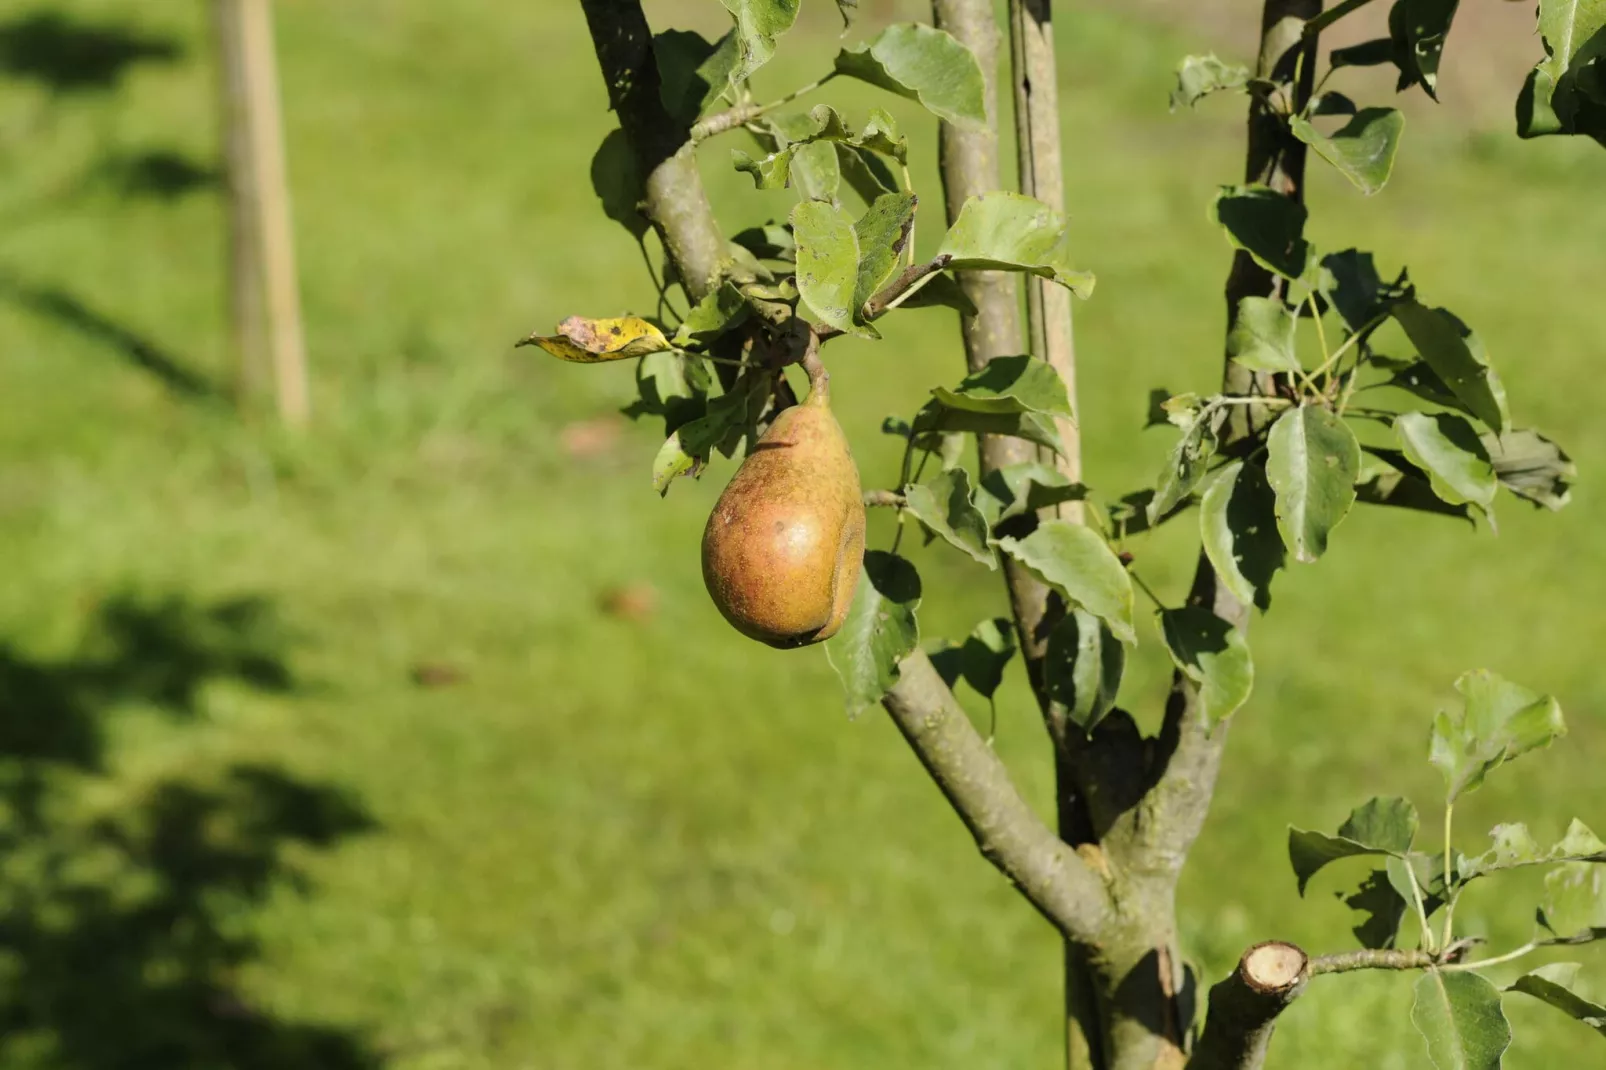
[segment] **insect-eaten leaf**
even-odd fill
[[[1073,416],[1065,383],[1050,364],[1027,355],[993,358],[984,368],[968,376],[955,388],[933,388],[932,395],[946,407],[974,412],[999,414],[1032,412],[1067,417]]]
[[[1511,1029],[1502,1009],[1499,990],[1479,974],[1468,971],[1448,972],[1434,968],[1425,972],[1416,983],[1411,1021],[1425,1041],[1430,1059],[1437,1070],[1499,1070],[1502,1055],[1511,1042]]]
[[[1570,962],[1558,962],[1544,965],[1518,978],[1505,991],[1526,994],[1555,1008],[1606,1036],[1606,1006],[1584,997],[1577,992],[1580,964]]]
[[[917,647],[919,636],[916,614],[921,598],[921,582],[913,565],[905,559],[883,551],[869,551],[865,553],[863,572],[841,631],[825,642],[828,658],[842,682],[850,718],[878,703],[899,679],[901,661]]]
[[[670,342],[654,324],[637,317],[626,317],[595,319],[573,316],[557,325],[558,334],[550,336],[534,334],[519,342],[518,346],[533,345],[562,360],[580,363],[596,363],[643,356],[673,348]]]
[[[1267,477],[1275,493],[1277,522],[1283,541],[1299,562],[1314,562],[1326,551],[1329,535],[1350,509],[1356,497],[1355,484],[1360,468],[1360,449],[1355,436],[1342,419],[1324,407],[1308,405],[1288,409],[1274,424],[1268,438]]]
[[[1606,867],[1586,862],[1573,862],[1559,866],[1546,875],[1539,922],[1559,940],[1606,939]]]
[[[1301,369],[1296,350],[1296,319],[1281,299],[1250,296],[1240,301],[1233,325],[1227,337],[1227,355],[1241,365],[1259,371],[1295,374]]]
[[[1409,852],[1419,825],[1419,815],[1413,804],[1404,797],[1375,797],[1353,811],[1333,835],[1290,827],[1288,845],[1290,863],[1298,882],[1299,894],[1303,896],[1311,878],[1328,864],[1342,858],[1366,855],[1392,855],[1403,857]]]
[[[1235,461],[1222,469],[1202,494],[1200,520],[1203,548],[1222,582],[1240,602],[1267,610],[1270,605],[1270,584],[1276,572],[1284,566],[1285,549],[1276,524],[1275,496],[1261,464]]]
[[[997,545],[1074,605],[1080,607],[1106,623],[1118,639],[1129,644],[1137,643],[1133,624],[1133,591],[1131,579],[1121,561],[1098,534],[1086,526],[1059,519],[1041,521],[1037,529],[1023,539],[1008,537],[997,540]]]
[[[1243,633],[1203,607],[1188,606],[1160,611],[1162,631],[1168,651],[1176,667],[1199,687],[1200,714],[1208,730],[1212,730],[1239,709],[1250,697],[1254,677],[1251,655]]]
[[[734,17],[736,24],[735,33],[738,46],[738,56],[729,75],[731,83],[739,82],[749,77],[773,57],[776,46],[776,38],[790,29],[796,20],[801,0],[722,0],[725,7]]]
[[[1061,214],[1039,200],[1019,194],[999,190],[968,199],[944,239],[938,254],[948,256],[952,270],[991,270],[1022,271],[1052,280],[1084,299],[1091,296],[1095,282],[1093,274],[1073,268],[1069,257],[1067,225]]]
[[[1223,187],[1213,203],[1212,218],[1224,228],[1229,241],[1234,247],[1245,251],[1266,269],[1290,279],[1299,279],[1308,267],[1312,249],[1302,236],[1307,214],[1304,204],[1262,185]]]
[[[1344,126],[1330,134],[1323,134],[1305,118],[1295,117],[1290,124],[1296,138],[1308,144],[1368,197],[1381,190],[1390,176],[1404,125],[1404,115],[1398,109],[1370,107],[1359,110]]]
[[[1050,631],[1043,666],[1044,682],[1050,698],[1066,707],[1067,717],[1085,732],[1090,732],[1115,707],[1125,666],[1126,648],[1104,622],[1085,610],[1073,609]]]
[[[855,78],[918,102],[939,118],[960,127],[975,129],[987,122],[984,76],[973,52],[947,32],[914,22],[891,25],[868,43],[840,51],[834,66],[840,74]]]
[[[1452,413],[1430,414],[1411,411],[1396,418],[1394,428],[1406,456],[1428,475],[1432,489],[1443,500],[1453,505],[1473,503],[1489,514],[1499,485],[1494,468],[1477,432],[1467,420]]]
[[[1154,526],[1161,517],[1171,512],[1191,494],[1206,474],[1209,463],[1216,454],[1220,429],[1227,419],[1226,409],[1221,407],[1191,408],[1177,405],[1178,399],[1171,399],[1169,415],[1172,422],[1182,427],[1182,434],[1170,452],[1156,482],[1153,496],[1146,505],[1146,519],[1149,526]]]
[[[1397,89],[1401,91],[1419,83],[1430,97],[1436,98],[1436,80],[1445,40],[1457,10],[1459,0],[1396,0],[1389,13],[1388,28],[1395,47],[1395,59],[1400,71]]]
[[[933,537],[940,537],[949,544],[990,569],[997,568],[995,555],[989,543],[989,528],[987,519],[974,502],[968,473],[963,467],[946,468],[924,483],[910,483],[904,489],[905,507]]]
[[[1577,475],[1576,465],[1555,442],[1533,430],[1514,430],[1500,434],[1485,433],[1482,440],[1500,484],[1515,495],[1534,504],[1554,511],[1562,508],[1570,501],[1570,488]]]
[[[1448,801],[1453,803],[1459,796],[1480,786],[1488,774],[1499,766],[1534,749],[1543,747],[1567,732],[1558,701],[1505,680],[1484,669],[1463,674],[1454,686],[1462,698],[1459,708],[1437,713],[1430,738],[1430,761],[1445,776]]]
[[[1599,68],[1602,56],[1606,56],[1606,7],[1588,0],[1540,0],[1538,28],[1544,42],[1546,56],[1528,76],[1517,102],[1518,135],[1527,138],[1548,135],[1586,135],[1606,145],[1606,94],[1602,90]]]
[[[1606,844],[1582,822],[1575,818],[1570,823],[1562,839],[1548,849],[1541,848],[1525,824],[1518,823],[1497,825],[1491,832],[1492,845],[1490,850],[1479,856],[1463,859],[1460,869],[1463,880],[1506,869],[1566,862],[1606,863]]]
[[[1489,362],[1485,348],[1477,335],[1453,314],[1444,309],[1427,307],[1411,298],[1393,305],[1392,314],[1422,357],[1454,395],[1462,401],[1470,412],[1492,430],[1499,432],[1508,429],[1509,417],[1504,387]]]
[[[1224,62],[1213,54],[1186,56],[1179,65],[1176,74],[1177,83],[1170,96],[1170,107],[1173,112],[1182,107],[1192,107],[1201,99],[1211,93],[1245,89],[1250,79],[1251,71],[1246,65]]]
[[[889,193],[876,198],[863,215],[854,225],[854,235],[859,254],[852,308],[852,321],[863,332],[875,337],[878,333],[866,320],[865,309],[868,302],[889,280],[897,268],[909,237],[917,205],[917,199],[913,193]]]

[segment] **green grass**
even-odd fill
[[[224,384],[220,207],[208,188],[168,200],[119,195],[106,161],[157,148],[205,161],[214,153],[203,6],[79,0],[60,9],[85,25],[128,24],[185,49],[178,62],[136,64],[115,92],[54,95],[20,78],[0,81],[0,466],[0,726],[6,915],[31,919],[27,940],[0,935],[6,1066],[526,1068],[1053,1065],[1058,951],[1047,929],[979,858],[887,722],[846,720],[823,653],[775,653],[731,634],[703,594],[695,546],[728,464],[658,500],[647,485],[655,429],[634,426],[600,458],[566,456],[559,431],[628,401],[629,371],[559,365],[508,344],[566,315],[647,310],[652,294],[629,238],[597,211],[585,167],[610,122],[577,5],[372,0],[277,6],[317,422],[301,439],[238,424],[222,404],[179,392],[127,358],[132,347]],[[1370,201],[1325,172],[1314,180],[1312,236],[1324,249],[1359,243],[1474,324],[1505,373],[1517,418],[1560,436],[1584,471],[1573,507],[1556,517],[1503,501],[1499,538],[1416,517],[1358,513],[1339,530],[1328,560],[1278,579],[1276,612],[1254,630],[1257,692],[1238,718],[1213,818],[1184,876],[1181,937],[1213,979],[1252,941],[1282,936],[1325,951],[1349,946],[1341,880],[1324,875],[1301,903],[1283,857],[1286,823],[1328,828],[1370,793],[1411,792],[1429,814],[1437,780],[1424,761],[1426,723],[1460,671],[1484,665],[1562,698],[1572,738],[1503,772],[1464,807],[1468,850],[1496,820],[1528,819],[1543,838],[1575,813],[1601,828],[1591,755],[1606,741],[1606,693],[1592,651],[1606,573],[1597,533],[1606,442],[1593,396],[1600,328],[1592,297],[1606,228],[1606,157],[1588,144],[1519,144],[1505,131],[1466,133],[1416,102],[1395,181]],[[1077,8],[1059,19],[1070,195],[1079,257],[1101,280],[1077,320],[1090,481],[1118,493],[1148,481],[1168,436],[1139,430],[1148,388],[1207,389],[1218,374],[1226,248],[1204,211],[1215,186],[1239,175],[1239,105],[1212,100],[1191,116],[1165,113],[1169,67],[1190,43],[1128,17]],[[869,485],[890,482],[897,457],[876,426],[962,366],[947,314],[901,315],[882,344],[842,343],[833,392]],[[1273,1066],[1422,1066],[1397,977],[1321,981],[1279,1028]],[[1004,606],[995,579],[938,547],[915,553],[927,585],[923,632],[956,635]],[[1510,1066],[1583,1065],[1599,1040],[1545,1009],[1522,1009]],[[1035,801],[1048,801],[1040,731],[1018,678],[1001,691],[999,745]],[[775,92],[807,80],[837,45],[830,10],[811,12],[761,82]],[[705,169],[729,228],[786,212],[787,197],[747,191],[713,145]],[[1176,598],[1192,564],[1186,531],[1135,547],[1143,573]],[[1460,914],[1470,930],[1524,936],[1531,902],[1481,897]],[[1167,672],[1150,632],[1129,677],[1127,703],[1150,719]],[[650,583],[657,609],[642,621],[600,612],[606,591]],[[917,178],[929,214],[938,202],[930,129],[899,106],[916,139]],[[717,4],[655,3],[653,17],[715,26]],[[419,664],[450,666],[454,686],[416,686]],[[869,96],[832,85],[823,98],[862,110]],[[31,773],[49,786],[37,813],[23,807]],[[218,1011],[225,986],[261,1017]],[[237,598],[261,599],[269,616],[226,609]]]

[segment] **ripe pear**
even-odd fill
[[[719,498],[705,528],[701,550],[705,584],[719,611],[744,635],[778,648],[794,648],[827,639],[838,631],[846,617],[861,570],[865,543],[866,516],[859,476],[843,432],[830,409],[826,375],[815,376],[808,400],[781,412],[750,452]]]

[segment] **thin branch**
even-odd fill
[[[895,491],[874,489],[863,492],[863,501],[866,507],[902,508],[907,503],[903,495]]]
[[[1404,970],[1421,969],[1439,965],[1443,959],[1440,955],[1424,950],[1365,949],[1319,956],[1310,960],[1308,971],[1311,976],[1342,973],[1370,969]]]
[[[913,265],[905,269],[867,302],[863,310],[865,321],[873,321],[899,304],[928,281],[930,277],[946,268],[953,257],[945,254],[928,261]],[[841,329],[825,326],[817,329],[816,334],[821,341],[828,340],[844,333]]]
[[[1112,908],[1104,881],[1084,860],[1045,825],[1018,792],[1004,764],[973,725],[925,653],[917,650],[900,664],[900,679],[882,702],[912,749],[972,834],[982,855],[1003,873],[1048,921],[1073,940],[1092,941],[1101,931]]]
[[[699,142],[741,126],[786,105],[819,88],[837,76],[838,71],[832,71],[819,79],[767,104],[741,104],[706,117],[691,126],[689,135],[692,142]]]

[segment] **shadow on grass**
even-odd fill
[[[126,327],[91,307],[73,295],[59,288],[35,286],[0,272],[0,300],[9,300],[26,310],[55,321],[94,341],[103,343],[128,362],[156,377],[173,393],[193,401],[221,402],[226,399],[225,392],[209,378],[187,367],[182,360],[153,341]]]
[[[152,149],[139,152],[108,155],[91,168],[85,184],[92,188],[108,188],[123,197],[175,201],[200,190],[215,187],[220,183],[220,176],[217,169],[200,164],[185,154],[169,149]]]
[[[42,9],[0,22],[0,74],[39,83],[58,93],[109,91],[117,88],[129,70],[139,63],[174,63],[183,56],[183,47],[173,38],[150,35],[132,27],[96,25],[80,21],[59,12]]]
[[[283,659],[286,641],[269,604],[254,599],[199,605],[180,597],[153,601],[118,596],[101,607],[87,637],[68,658],[39,660],[0,642],[0,958],[6,982],[0,989],[0,1063],[80,1070],[375,1070],[382,1060],[360,1037],[326,1025],[283,1020],[256,1007],[236,989],[233,976],[259,954],[248,924],[251,912],[282,887],[307,892],[310,880],[294,859],[377,827],[360,803],[336,787],[307,782],[266,764],[237,764],[209,775],[173,777],[142,786],[115,809],[95,802],[125,789],[113,777],[112,721],[136,705],[182,723],[200,715],[204,688],[224,679],[260,691],[290,693],[296,685]]]

